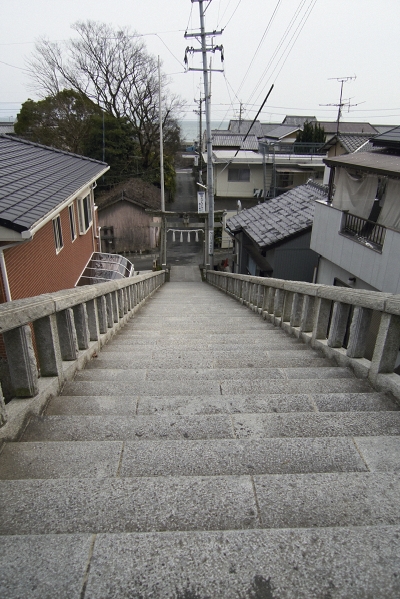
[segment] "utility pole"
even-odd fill
[[[164,171],[163,142],[162,106],[161,80],[160,59],[158,56],[158,68],[159,90],[159,119],[160,141],[160,175],[161,197],[161,210],[162,214],[161,219],[160,253],[160,258],[161,268],[165,271],[167,262],[166,251],[166,239],[167,233],[165,209]]]
[[[184,39],[195,38],[199,40],[201,44],[200,49],[186,47],[185,62],[187,65],[187,53],[201,52],[202,56],[203,68],[190,68],[187,70],[203,72],[204,94],[206,121],[207,164],[207,197],[208,219],[208,234],[206,238],[206,268],[213,268],[214,240],[214,201],[213,178],[212,151],[211,122],[211,100],[209,88],[209,74],[210,70],[207,66],[207,52],[215,53],[218,49],[221,53],[221,59],[223,60],[223,46],[214,46],[213,39],[211,39],[211,44],[207,46],[207,39],[222,34],[222,31],[205,32],[204,10],[203,6],[204,2],[209,2],[212,0],[191,0],[192,3],[198,2],[199,6],[200,22],[200,32],[191,34],[185,32]],[[222,72],[222,70],[212,69]]]
[[[194,99],[195,102],[199,104],[199,110],[195,110],[194,112],[199,115],[199,183],[202,184],[202,129],[202,116],[203,112],[202,107],[204,100],[201,96],[201,92],[200,95],[200,99],[198,100]]]

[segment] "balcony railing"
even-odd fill
[[[375,222],[367,220],[349,213],[346,213],[344,222],[341,231],[341,233],[370,248],[381,251],[384,243],[386,229],[384,226],[380,225]]]

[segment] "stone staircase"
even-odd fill
[[[400,594],[400,406],[388,395],[374,391],[370,384],[336,365],[212,287],[180,275],[177,269],[171,278],[90,364],[65,386],[62,395],[51,400],[42,416],[31,419],[18,442],[4,443],[0,459],[2,549],[0,559],[0,596],[5,598],[132,599],[275,599],[398,598]]]

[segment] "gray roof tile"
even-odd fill
[[[43,146],[13,137],[0,135],[0,220],[4,226],[8,225],[20,231],[30,228],[90,181],[99,176],[107,168],[106,164],[95,160]]]
[[[262,248],[272,245],[281,241],[312,226],[315,200],[327,200],[327,188],[323,186],[311,182],[299,186],[273,199],[268,200],[264,203],[243,211],[227,220],[227,226],[233,234],[243,230],[258,245]]]

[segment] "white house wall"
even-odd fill
[[[228,172],[229,168],[222,164],[215,165],[214,190],[215,195],[220,197],[247,198],[253,197],[254,189],[263,189],[264,182],[263,175],[263,168],[262,164],[258,165],[251,164],[249,165],[241,163],[233,163],[232,168],[250,168],[250,181],[246,182],[232,182],[228,181]],[[271,177],[271,166],[267,165],[267,190],[269,188]]]
[[[342,220],[344,213],[334,208],[317,202],[315,207],[315,211],[311,242],[311,248],[325,259],[343,270],[342,276],[335,274],[338,278],[353,276],[375,289],[391,293],[400,293],[400,233],[387,229],[383,246],[382,253],[375,251],[340,234]],[[317,282],[321,283],[332,284],[334,268],[330,268],[331,275],[327,274],[328,270],[325,264],[323,271],[330,280],[321,280],[319,275]]]

